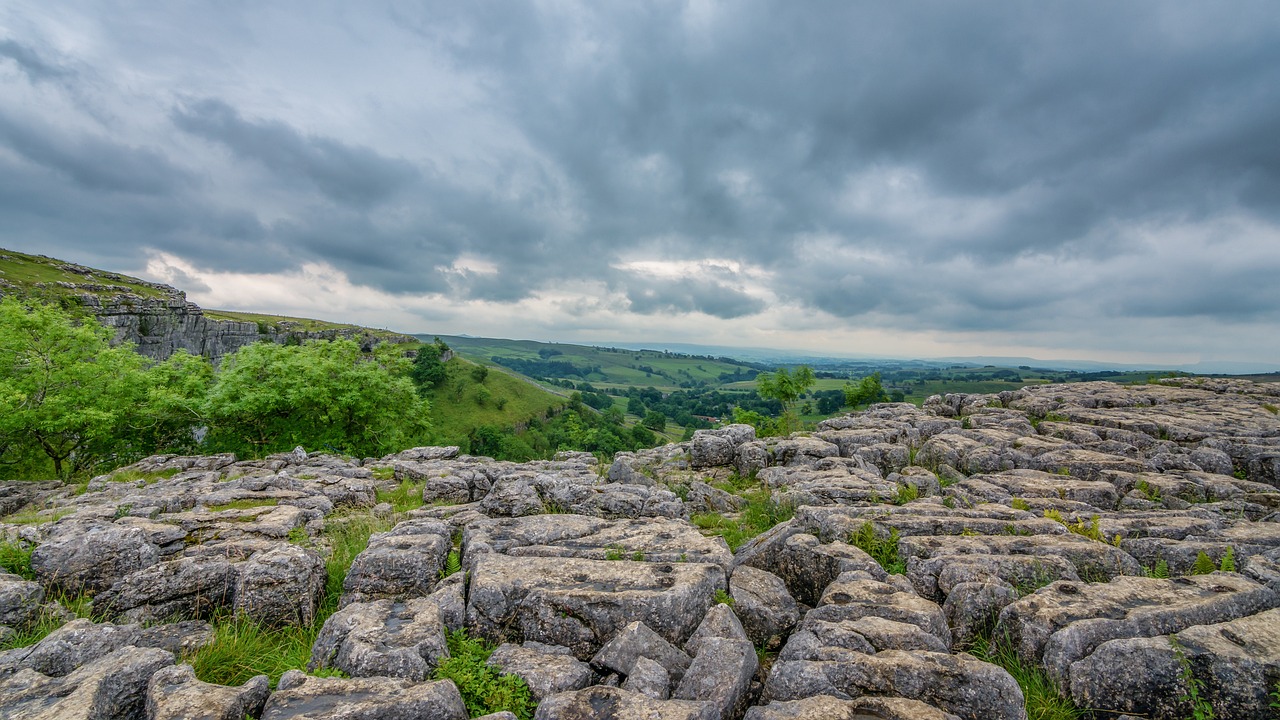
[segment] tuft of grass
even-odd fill
[[[901,506],[919,498],[919,488],[915,485],[908,483],[898,485],[893,504]]]
[[[395,472],[395,468],[388,466],[380,466],[372,468],[371,472],[374,479],[379,480],[389,480],[394,478]]]
[[[998,644],[985,637],[978,637],[967,651],[979,659],[996,665],[1006,670],[1018,684],[1023,692],[1028,720],[1083,720],[1086,716],[1084,711],[1076,707],[1070,698],[1063,696],[1042,668],[1025,663],[1007,643]]]
[[[1087,524],[1082,517],[1073,522],[1067,521],[1057,509],[1049,509],[1044,511],[1044,517],[1055,521],[1061,524],[1070,532],[1098,542],[1108,543],[1108,539],[1100,532],[1100,516],[1094,515]],[[1117,534],[1114,544],[1118,546],[1120,538]]]
[[[43,607],[35,622],[25,628],[14,628],[18,631],[6,641],[0,642],[0,651],[28,647],[37,643],[65,624],[66,618],[60,613],[53,613]],[[56,601],[75,617],[93,619],[91,599],[86,595],[64,595],[49,596],[45,599]]]
[[[36,580],[31,564],[31,557],[35,548],[24,543],[5,541],[0,541],[0,569],[28,580]]]
[[[1153,502],[1162,502],[1162,497],[1161,492],[1158,486],[1152,485],[1144,479],[1139,479],[1136,485],[1136,489],[1143,493],[1147,499]]]
[[[304,669],[310,658],[311,648],[325,621],[337,610],[344,580],[355,557],[366,548],[371,534],[391,529],[394,520],[374,517],[370,512],[343,516],[331,516],[322,534],[331,551],[326,561],[326,581],[325,592],[313,624],[306,627],[267,628],[245,617],[223,614],[214,619],[214,641],[183,659],[195,668],[197,677],[206,682],[227,685],[238,685],[259,674],[269,675],[273,688],[282,673],[290,669]],[[317,675],[339,675],[338,671],[328,670]]]
[[[424,504],[423,491],[426,481],[413,482],[405,478],[396,486],[389,490],[376,489],[376,497],[378,502],[386,502],[392,505],[395,512],[401,513],[420,508]]]
[[[469,716],[474,717],[504,711],[512,712],[519,720],[531,720],[536,706],[526,682],[517,676],[501,673],[496,669],[485,664],[495,648],[482,639],[469,637],[465,631],[460,629],[449,633],[447,637],[450,657],[442,660],[435,672],[435,679],[451,679],[460,691]]]
[[[1011,501],[1011,506],[1013,509],[1025,511],[1030,510],[1030,505],[1025,499],[1018,497],[1014,497]]]
[[[1261,407],[1274,415],[1280,414],[1280,406],[1270,403],[1263,403]]]
[[[208,510],[215,512],[227,510],[260,508],[258,507],[278,506],[279,499],[274,498],[268,499],[245,499],[237,500],[226,503],[208,506]]]
[[[735,601],[733,597],[723,589],[717,589],[713,596],[713,601],[717,604],[724,604],[732,608],[735,606]]]
[[[900,536],[897,528],[891,528],[887,538],[880,538],[873,524],[869,521],[864,523],[859,529],[850,535],[848,543],[861,549],[878,562],[885,571],[891,574],[906,574],[906,563],[899,557],[898,543]]]
[[[1211,704],[1204,696],[1206,689],[1203,681],[1198,679],[1194,675],[1190,660],[1186,656],[1183,648],[1177,638],[1177,634],[1170,634],[1168,641],[1180,666],[1180,678],[1185,688],[1178,700],[1191,704],[1192,714],[1190,720],[1214,720],[1216,714]]]
[[[794,516],[794,506],[789,503],[775,501],[768,489],[763,488],[758,490],[745,492],[741,495],[747,502],[735,518],[718,513],[704,513],[696,514],[691,517],[691,522],[707,535],[720,535],[734,552],[749,540]]]

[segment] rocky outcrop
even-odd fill
[[[1024,695],[1009,671],[982,658],[1017,659],[1076,706],[1165,720],[1193,715],[1190,690],[1221,719],[1266,717],[1280,671],[1280,480],[1274,471],[1280,445],[1279,387],[1227,381],[1180,380],[1146,387],[1094,383],[932,398],[922,408],[892,403],[822,422],[815,433],[762,439],[742,425],[697,434],[692,441],[623,455],[608,469],[586,454],[566,453],[551,461],[508,463],[460,455],[457,448],[418,448],[367,462],[301,452],[245,462],[230,456],[150,458],[122,473],[94,478],[84,493],[47,486],[2,495],[8,505],[37,502],[51,522],[0,527],[0,535],[32,552],[32,579],[0,575],[0,643],[43,621],[59,622],[69,613],[51,599],[65,593],[92,595],[96,622],[74,619],[36,645],[0,653],[0,716],[95,717],[88,695],[109,694],[102,707],[126,717],[236,717],[261,710],[261,717],[465,717],[456,686],[433,678],[457,629],[499,645],[487,663],[527,682],[541,718],[1024,718]],[[213,636],[203,621],[238,609],[266,625],[321,625],[308,668],[323,678],[291,670],[268,698],[258,680],[235,688],[203,683],[174,659]],[[338,538],[371,532],[367,547],[352,560],[342,588],[323,586]],[[377,496],[406,482],[422,489],[423,508],[399,514]],[[733,533],[781,520],[747,542]]]

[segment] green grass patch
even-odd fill
[[[459,357],[455,357],[445,364],[446,378],[439,386],[431,388],[423,393],[431,403],[431,442],[438,444],[466,446],[472,433],[483,426],[506,428],[518,426],[536,418],[548,417],[567,404],[568,398],[551,393],[539,386],[517,377],[500,368],[492,368],[479,383],[472,376],[471,369],[477,366]],[[481,387],[490,399],[482,404],[474,400]]]
[[[271,499],[245,499],[237,500],[226,503],[208,506],[209,510],[215,512],[230,510],[277,506],[280,500],[273,498]]]
[[[337,610],[344,579],[355,557],[366,548],[371,534],[391,529],[395,520],[378,518],[368,513],[329,516],[322,538],[329,545],[330,554],[326,561],[326,587],[315,621],[310,627],[267,628],[243,616],[224,615],[214,619],[215,635],[213,642],[184,659],[195,667],[197,677],[206,682],[228,685],[238,685],[259,674],[269,675],[273,688],[282,673],[290,669],[304,669],[310,657],[311,648],[325,621]],[[317,675],[339,675],[338,671],[328,670]]]
[[[482,639],[472,638],[462,630],[449,632],[447,639],[450,657],[441,662],[435,673],[436,679],[450,679],[457,685],[469,715],[473,717],[504,711],[512,712],[519,720],[531,720],[536,706],[528,687],[524,680],[514,675],[500,674],[498,670],[485,664],[495,648]]]
[[[122,286],[138,296],[157,298],[165,296],[162,291],[137,278],[107,271],[91,269],[88,275],[79,273],[60,267],[67,264],[60,260],[32,255],[6,249],[0,249],[0,278],[14,284],[25,294],[48,297],[78,295],[86,293],[102,295],[111,295],[119,291],[92,291],[81,289],[73,291],[58,287],[36,288],[37,283],[51,284],[63,282],[81,285],[89,284]]]
[[[147,484],[153,484],[163,479],[171,478],[181,472],[176,468],[170,468],[168,469],[151,472],[147,472],[136,470],[126,470],[117,472],[110,475],[105,479],[109,482],[130,483],[141,481]]]
[[[35,580],[35,575],[32,569],[31,558],[34,548],[23,543],[4,541],[0,541],[0,569],[28,580]]]
[[[967,651],[979,659],[1004,668],[1020,686],[1024,695],[1026,709],[1029,720],[1081,720],[1086,717],[1085,712],[1075,706],[1070,699],[1061,695],[1042,667],[1026,664],[1008,644],[995,644],[985,637],[979,637]]]
[[[33,508],[20,511],[6,517],[0,518],[0,522],[18,525],[28,525],[54,522],[73,513],[72,509],[37,509]]]
[[[732,551],[736,552],[738,548],[751,539],[777,525],[794,517],[794,507],[789,503],[773,501],[771,492],[767,489],[763,488],[757,490],[744,492],[740,494],[747,502],[736,517],[715,513],[694,514],[690,521],[707,535],[718,535],[724,538]]]
[[[359,333],[383,338],[404,336],[399,333],[350,324],[333,322],[308,318],[234,311],[204,309],[204,315],[212,320],[256,323],[260,333],[271,332],[281,333],[298,332],[314,332],[335,331],[341,334]]]
[[[17,628],[17,632],[5,642],[0,642],[0,651],[28,647],[37,643],[65,624],[66,620],[61,614],[52,613],[42,608],[39,616],[33,624],[25,628]],[[91,611],[91,599],[87,596],[54,595],[46,597],[46,601],[56,601],[75,617],[93,619]]]
[[[378,502],[385,502],[391,504],[397,514],[420,508],[424,504],[423,495],[423,490],[425,486],[425,481],[412,481],[405,479],[389,490],[376,489],[376,497]]]
[[[897,528],[891,528],[887,537],[882,537],[878,534],[874,525],[869,521],[864,523],[859,529],[850,535],[848,542],[864,551],[879,563],[884,570],[891,574],[906,574],[906,562],[899,557],[898,543],[900,536]]]

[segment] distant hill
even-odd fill
[[[730,382],[753,379],[760,370],[773,369],[765,365],[712,356],[667,352],[659,350],[634,350],[622,348],[459,336],[441,336],[455,351],[476,362],[504,367],[533,378],[559,379],[588,384],[602,389],[636,387],[652,387],[665,391],[696,387],[714,387]],[[433,335],[418,335],[420,339],[430,341]]]

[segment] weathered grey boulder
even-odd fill
[[[451,544],[452,531],[445,523],[434,520],[408,520],[398,524],[389,531],[372,535],[366,549],[355,558],[344,580],[341,604],[382,599],[403,599],[421,597],[430,594],[444,566]]]
[[[508,643],[502,645],[495,649],[486,663],[504,673],[518,676],[527,682],[534,701],[539,702],[545,698],[557,693],[582,689],[591,684],[595,676],[589,666],[573,657],[570,649],[533,642],[522,646]]]
[[[755,431],[751,426],[738,424],[726,426],[715,430],[696,430],[690,446],[690,463],[693,468],[700,468],[720,466],[726,466],[732,463],[738,446],[755,439]]]
[[[486,513],[493,516],[517,517],[545,513],[546,509],[536,487],[529,479],[517,476],[499,478],[481,502],[480,508]]]
[[[989,636],[1003,608],[1017,601],[1019,597],[1017,590],[1004,581],[990,582],[964,582],[953,586],[942,607],[954,641],[959,646],[965,646],[982,636]]]
[[[247,716],[258,717],[270,692],[268,677],[264,675],[255,676],[240,687],[219,686],[198,680],[192,667],[186,664],[162,668],[154,673],[149,680],[145,705],[147,720],[242,720]]]
[[[700,513],[730,513],[740,511],[746,502],[740,497],[698,481],[694,481],[689,483],[687,496],[684,501],[686,507],[691,514]]]
[[[631,674],[633,666],[639,658],[647,658],[656,662],[664,668],[670,678],[677,681],[683,676],[691,661],[690,657],[643,623],[638,621],[629,624],[601,648],[591,660],[593,665],[627,675]]]
[[[622,689],[642,694],[658,700],[665,700],[670,697],[671,683],[670,674],[661,664],[647,657],[639,657],[631,667],[631,671],[621,685]]]
[[[823,458],[842,456],[840,448],[835,444],[816,437],[795,436],[778,442],[773,448],[774,462],[778,465],[786,466],[805,465],[813,465]]]
[[[1280,610],[1272,610],[1223,623],[1192,626],[1176,634],[1177,648],[1169,636],[1119,639],[1102,643],[1091,655],[1070,665],[1070,694],[1080,707],[1100,707],[1165,720],[1180,720],[1192,715],[1184,673],[1188,671],[1200,687],[1201,696],[1212,706],[1216,719],[1229,720],[1267,717],[1273,710],[1271,693],[1280,670]],[[1132,668],[1142,668],[1138,674]]]
[[[56,629],[32,647],[11,650],[0,653],[0,675],[10,674],[22,669],[30,669],[47,676],[60,677],[70,674],[81,666],[107,656],[127,646],[139,645],[141,630],[137,624],[119,625],[108,623],[95,624],[90,620],[77,618]]]
[[[806,660],[821,659],[824,655],[824,648],[841,648],[869,654],[873,654],[885,650],[924,650],[932,652],[946,653],[948,649],[938,638],[924,631],[915,625],[872,616],[833,622],[806,618],[784,647],[778,658],[788,660]]]
[[[780,701],[749,708],[744,720],[959,720],[958,716],[946,712],[922,702],[900,698],[864,697],[853,700],[842,700],[830,696],[821,695],[793,701]]]
[[[153,673],[174,663],[172,654],[158,649],[127,646],[92,661],[62,677],[51,677],[29,669],[24,669],[0,681],[0,717],[16,720],[139,720],[143,719],[148,683]]]
[[[679,700],[702,700],[712,702],[718,710],[721,720],[740,717],[745,710],[748,690],[759,665],[755,649],[748,640],[717,637],[707,637],[700,642],[697,655],[680,681],[672,697]]]
[[[346,606],[327,619],[313,645],[308,670],[313,672],[321,668],[336,668],[353,677],[385,676],[421,681],[429,677],[441,658],[448,657],[448,649],[438,607],[428,599],[418,598],[400,602],[387,599],[364,603],[354,603]]]
[[[653,720],[657,718],[664,720],[719,720],[720,715],[713,704],[706,702],[671,700],[658,700],[643,694],[614,687],[594,686],[579,691],[562,693],[549,697],[540,704],[534,716],[535,720]]]
[[[422,718],[445,720],[465,720],[468,716],[459,691],[452,681],[444,680],[420,683],[407,680],[380,677],[351,679],[309,677],[296,672],[281,677],[278,689],[269,697],[260,720],[415,720]]]
[[[783,580],[789,593],[797,600],[808,605],[816,605],[823,589],[844,572],[861,571],[878,578],[886,578],[886,573],[874,559],[861,549],[840,541],[822,543],[818,538],[806,533],[788,534],[783,526],[777,526],[772,538],[762,537],[760,543],[739,551],[737,559],[743,564],[771,572]]]
[[[704,640],[713,637],[739,640],[750,642],[741,623],[730,606],[723,603],[718,603],[710,608],[697,628],[684,646],[685,651],[691,656],[697,655]]]
[[[149,541],[148,535],[143,529],[104,524],[62,533],[56,538],[37,547],[32,553],[31,566],[41,584],[47,587],[54,587],[73,594],[106,590],[116,581],[132,573],[158,563],[160,555],[158,548]]]
[[[493,641],[520,642],[530,640],[570,647],[577,658],[586,660],[630,622],[643,622],[672,644],[682,644],[698,625],[710,604],[714,590],[725,588],[724,574],[719,566],[700,563],[661,563],[587,560],[576,558],[512,557],[491,553],[484,555],[472,566],[467,609],[468,625]]]
[[[876,617],[914,625],[936,638],[946,647],[951,646],[951,634],[944,614],[938,605],[911,592],[906,592],[893,584],[877,581],[863,573],[855,571],[843,574],[826,588],[817,607],[805,616],[806,621],[836,622],[867,617]]]
[[[1001,613],[995,635],[1002,642],[1008,642],[1025,661],[1042,663],[1051,678],[1063,685],[1068,681],[1071,664],[1090,655],[1100,644],[1112,640],[1176,633],[1192,626],[1226,622],[1276,607],[1280,600],[1271,589],[1231,572],[1171,579],[1119,577],[1108,583],[1084,583],[1056,582],[1006,607]]]
[[[780,660],[774,664],[765,685],[765,697],[771,701],[800,699],[825,694],[847,701],[864,695],[898,696],[918,700],[970,720],[1026,720],[1022,691],[1007,671],[964,654],[954,655],[930,652],[889,650],[872,655],[846,650],[829,650],[823,660]]]
[[[734,601],[734,610],[751,642],[758,646],[780,646],[800,618],[799,606],[787,590],[784,582],[775,574],[747,565],[743,565],[735,569],[729,580],[730,594]]]
[[[191,618],[209,618],[216,609],[231,605],[238,574],[230,562],[216,557],[188,557],[162,562],[130,574],[117,581],[106,591],[95,598],[95,607],[133,621],[146,621],[176,617]]]
[[[0,625],[23,629],[38,618],[45,595],[43,588],[39,583],[25,580],[16,575],[0,572]]]
[[[268,626],[276,627],[289,625],[306,626],[313,622],[324,591],[327,576],[324,559],[314,551],[283,542],[267,550],[256,553],[241,565],[233,605],[234,610]]]
[[[734,558],[722,538],[704,536],[687,522],[663,518],[640,518],[612,520],[576,514],[556,514],[513,518],[484,519],[470,522],[463,533],[462,548],[468,567],[487,552],[496,552],[512,556],[569,557],[592,559],[640,559],[652,562],[710,562],[727,569]]]

